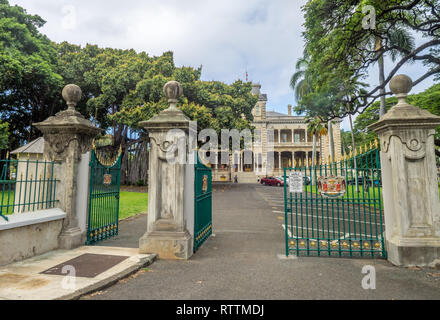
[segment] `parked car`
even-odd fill
[[[277,179],[283,182],[284,182],[284,177],[278,176],[274,178],[276,178]],[[286,180],[288,186],[289,181],[288,177]]]
[[[379,178],[375,178],[374,180],[370,177],[369,176],[366,180],[366,184],[367,182],[369,186],[373,186],[373,182],[375,187],[382,187],[381,182]],[[358,179],[358,185],[364,185],[364,178],[363,176],[359,176]],[[348,184],[351,185],[355,185],[356,183],[356,179],[354,176],[352,179],[348,180]]]
[[[264,177],[266,178],[262,178],[260,181],[261,184],[271,186],[284,186],[284,181],[279,179],[280,178],[274,177]]]

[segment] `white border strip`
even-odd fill
[[[65,212],[58,208],[52,208],[54,209],[49,209],[32,212],[11,214],[12,215],[7,215],[8,221],[0,217],[0,231],[5,230],[27,226],[46,222],[64,219],[66,216]]]

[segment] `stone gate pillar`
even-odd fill
[[[376,123],[368,127],[379,134],[381,146],[381,158],[386,240],[389,261],[398,266],[424,266],[436,264],[436,259],[440,259],[440,205],[434,147],[434,139],[435,129],[440,123],[440,117],[433,115],[427,111],[411,105],[406,102],[406,98],[412,87],[412,82],[410,78],[404,75],[398,75],[391,80],[390,88],[398,99],[398,104],[394,107]]]
[[[60,162],[60,166],[57,166],[56,178],[59,180],[56,191],[59,202],[59,207],[66,212],[66,218],[64,219],[62,232],[59,238],[59,247],[63,249],[71,249],[85,244],[85,235],[79,227],[78,214],[76,206],[77,194],[77,187],[78,165],[81,160],[82,155],[90,151],[92,146],[92,139],[101,131],[74,109],[81,98],[82,91],[77,85],[69,84],[63,88],[62,95],[68,104],[68,109],[60,112],[42,122],[34,124],[43,134],[45,142],[44,149],[44,156],[45,160],[55,160]]]
[[[188,141],[190,126],[190,120],[176,107],[178,99],[183,93],[180,83],[173,80],[164,85],[164,92],[171,106],[147,121],[139,123],[148,130],[151,146],[149,157],[150,168],[149,166],[148,219],[146,233],[139,240],[139,253],[157,253],[161,259],[187,259],[193,254],[193,239],[187,229],[184,217],[184,205],[185,161],[169,161],[177,159],[169,158],[174,154],[179,141]],[[193,182],[187,187],[194,188]]]

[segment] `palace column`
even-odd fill
[[[278,168],[281,172],[283,168],[282,169],[281,162],[281,157],[282,153],[280,152],[278,152],[278,157],[279,167]]]

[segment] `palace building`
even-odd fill
[[[252,151],[242,151],[230,155],[230,165],[220,164],[212,165],[214,181],[232,181],[236,175],[239,183],[253,183],[266,176],[282,176],[284,167],[290,167],[295,164],[306,165],[311,163],[313,146],[311,134],[307,130],[307,125],[304,117],[292,115],[292,105],[287,106],[287,114],[278,113],[267,109],[267,95],[260,92],[261,84],[253,84],[252,93],[260,97],[252,112],[254,119],[252,124],[255,128],[255,136],[259,138],[254,143]],[[328,134],[317,139],[317,158],[326,161],[330,154],[329,139]],[[340,121],[333,121],[333,135],[336,159],[341,157],[341,146]],[[230,151],[219,151],[219,159],[222,152]]]

